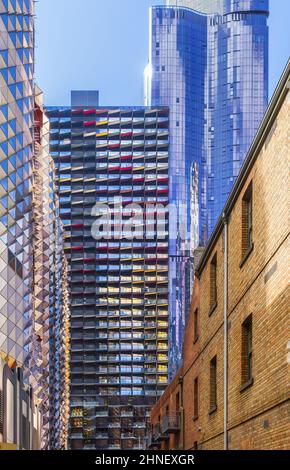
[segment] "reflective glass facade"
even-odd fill
[[[196,14],[192,10],[157,7],[152,9],[152,45],[151,54],[152,78],[151,103],[166,103],[170,108],[170,202],[177,208],[177,231],[172,228],[170,241],[169,282],[170,340],[170,361],[172,374],[177,370],[181,355],[183,336],[186,319],[186,313],[189,309],[191,288],[192,254],[202,235],[205,201],[205,165],[203,149],[204,135],[205,72],[207,56],[207,16]],[[186,237],[180,236],[186,226]]]
[[[133,215],[132,204],[138,204],[145,215],[146,210],[157,217],[156,209],[149,207],[158,203],[166,207],[168,203],[168,125],[168,108],[104,108],[83,106],[67,108],[49,108],[50,127],[50,149],[56,165],[61,218],[65,229],[65,251],[69,266],[69,281],[71,312],[71,354],[70,365],[71,381],[69,447],[73,449],[145,449],[146,424],[150,410],[167,385],[168,366],[168,215],[165,211],[165,225],[163,234],[156,231],[155,223],[151,226],[149,234],[138,239],[127,237],[125,230],[118,236],[111,236],[111,231],[104,229],[101,239],[96,239],[92,230],[97,219],[96,204],[103,204],[112,215],[122,214],[127,222]],[[121,230],[119,218],[113,220],[113,232]],[[144,218],[135,230],[141,230]],[[118,209],[113,205],[118,201]]]
[[[215,0],[203,2],[196,0],[168,0],[168,4],[175,6],[153,7],[150,14],[151,33],[150,40],[150,59],[145,78],[146,104],[157,106],[170,106],[170,199],[172,203],[185,206],[186,222],[181,216],[176,241],[170,239],[170,255],[169,290],[171,373],[176,372],[181,356],[183,334],[191,288],[192,254],[196,246],[205,244],[213,229],[236,178],[266,108],[268,97],[268,33],[267,20],[269,4],[267,0]],[[180,233],[185,224],[187,228],[187,244],[182,243]]]
[[[208,234],[211,234],[235,181],[267,107],[268,99],[268,28],[267,24],[268,10],[268,1],[240,1],[225,2],[225,14],[212,16],[208,20],[208,63],[206,117],[206,139],[205,143],[207,166],[207,217]]]

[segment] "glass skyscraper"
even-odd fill
[[[267,19],[269,11],[268,0],[167,0],[167,6],[151,8],[150,17],[150,59],[145,75],[146,105],[170,107],[170,201],[180,207],[180,223],[175,240],[170,240],[169,289],[171,373],[176,372],[181,356],[183,333],[190,297],[192,257],[195,248],[206,243],[234,183],[266,108],[268,99],[268,32]],[[185,226],[187,230],[186,244],[180,234]]]
[[[168,108],[103,108],[96,105],[97,95],[84,93],[84,106],[80,106],[82,92],[73,92],[72,99],[73,107],[48,108],[51,128],[50,147],[57,169],[57,182],[60,205],[60,215],[65,228],[64,244],[69,266],[69,280],[71,312],[71,347],[70,370],[71,376],[69,445],[71,449],[145,449],[146,423],[151,409],[166,387],[168,375],[168,214],[166,210],[168,202]],[[103,227],[102,237],[95,237],[94,228],[100,214],[98,209],[112,216],[112,228]],[[141,208],[141,217],[135,227],[135,237],[130,236],[130,220]],[[157,231],[156,222],[163,212],[164,225],[161,231]],[[148,216],[151,221],[145,235],[142,231]]]

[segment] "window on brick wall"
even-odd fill
[[[217,254],[215,254],[211,261],[210,266],[210,314],[212,314],[215,309],[217,305]]]
[[[244,195],[242,202],[242,260],[244,260],[251,251],[253,247],[253,193],[252,182],[248,188]]]
[[[194,380],[193,389],[194,387],[194,414],[193,418],[196,420],[198,418],[199,410],[199,385],[198,378],[197,376]]]
[[[199,335],[199,312],[197,308],[194,312],[194,343],[197,342]]]
[[[215,356],[210,362],[210,413],[213,413],[217,408],[217,357]]]
[[[241,374],[242,388],[249,385],[253,384],[253,348],[252,325],[252,315],[250,315],[244,322],[242,325],[242,338],[241,351],[242,355]]]

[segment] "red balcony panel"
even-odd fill
[[[92,126],[96,125],[96,121],[95,120],[93,121],[84,121],[84,126]]]
[[[114,144],[108,145],[108,148],[111,149],[120,147],[120,144],[118,143],[116,144]]]
[[[120,157],[120,160],[125,160],[132,159],[132,155],[127,155],[129,156],[124,156]]]
[[[130,137],[134,134],[131,132],[127,132],[125,133],[121,133],[121,137]]]
[[[165,183],[167,183],[169,180],[169,178],[165,177],[167,178],[157,178],[158,182]]]
[[[157,195],[164,194],[168,194],[169,193],[169,189],[165,189],[163,190],[159,190],[157,191]]]
[[[128,167],[124,168],[120,168],[120,171],[132,171],[133,169],[133,167]]]

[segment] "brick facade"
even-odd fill
[[[290,111],[289,83],[290,68],[288,64],[237,181],[214,233],[205,250],[197,269],[191,308],[184,344],[184,362],[177,375],[152,411],[151,420],[153,435],[150,448],[175,449],[286,449],[290,447],[289,405],[289,338],[287,328],[287,315],[289,311],[289,284],[288,280],[289,242],[289,133]],[[253,243],[245,252],[244,197],[251,184]],[[247,356],[243,350],[242,335],[243,323],[251,316],[251,346],[246,345],[251,354],[250,379],[245,384],[243,371],[248,365]],[[217,379],[216,383],[217,407],[211,409],[210,396],[210,361],[216,357]],[[180,413],[179,427],[172,432],[163,431],[164,416],[168,414]],[[211,262],[216,255],[216,278],[217,302],[211,306],[212,289]],[[194,381],[198,377],[198,414],[194,412]],[[227,316],[227,377],[225,377],[225,331],[224,320]],[[180,393],[180,408],[176,410],[176,394]],[[159,421],[162,425],[159,434],[153,433]],[[228,414],[226,429],[224,419],[225,403]],[[196,310],[198,314],[198,332],[194,332],[196,323]]]

